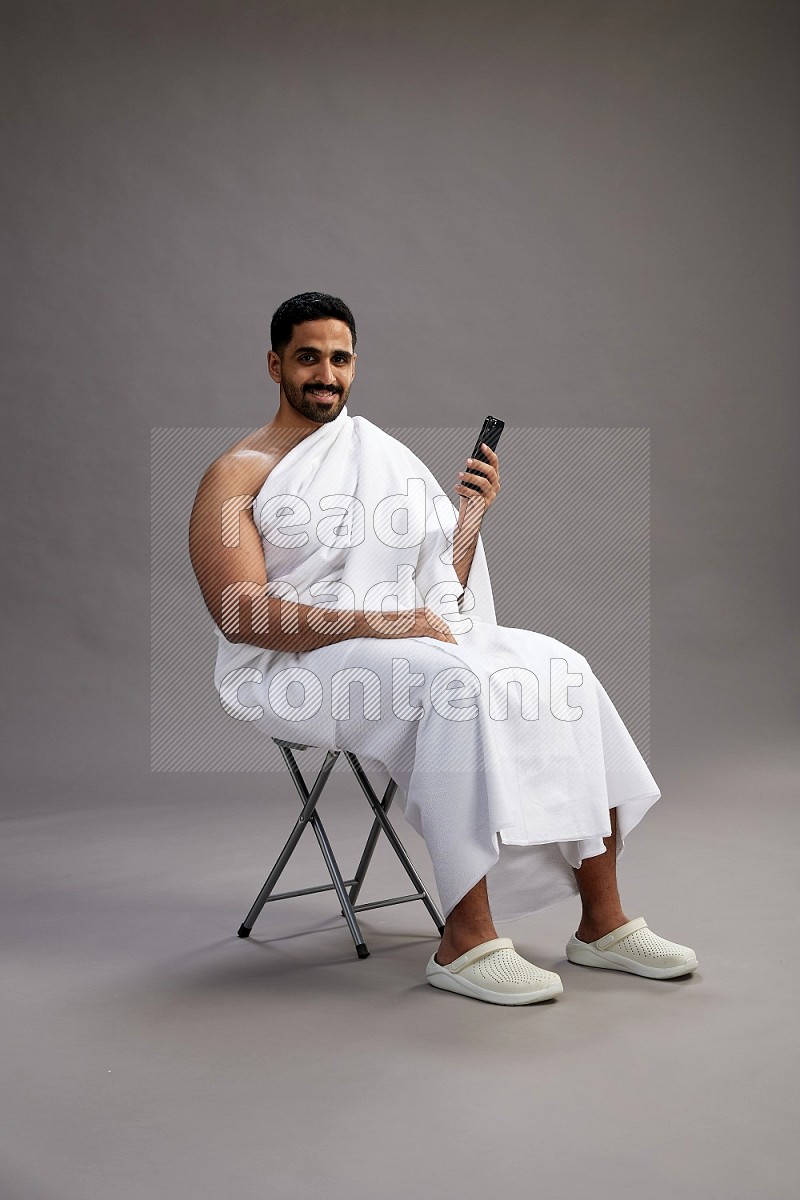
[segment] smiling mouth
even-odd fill
[[[324,391],[316,391],[309,389],[310,394],[317,399],[328,402],[335,400],[338,396],[338,392]]]

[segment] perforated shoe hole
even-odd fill
[[[608,949],[612,951],[630,955],[639,959],[653,959],[657,960],[669,957],[685,958],[693,956],[693,952],[687,947],[670,941],[655,934],[648,928],[633,931],[626,935]]]
[[[546,982],[552,977],[552,973],[536,966],[523,958],[511,948],[501,948],[480,959],[472,965],[475,973],[485,980],[497,983],[529,984]]]

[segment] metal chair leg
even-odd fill
[[[369,866],[382,828],[379,819],[375,817],[363,852],[354,876],[355,881],[349,893],[351,903],[355,903],[362,887],[367,870]],[[381,804],[383,811],[387,812],[393,800],[397,785],[394,780],[390,780],[385,791]]]
[[[356,756],[351,752],[343,751],[346,759],[349,763],[374,812],[376,819],[380,824],[397,856],[420,895],[440,934],[444,934],[444,918],[430,898],[423,882],[416,871],[402,843],[393,827]]]
[[[240,938],[248,937],[256,920],[266,903],[292,897],[330,890],[336,891],[341,911],[351,933],[359,959],[370,956],[355,913],[359,911],[422,899],[440,934],[444,932],[444,920],[431,899],[387,815],[397,789],[397,783],[391,778],[380,801],[358,759],[352,752],[342,751],[373,811],[373,822],[354,877],[348,880],[343,878],[323,824],[316,810],[319,799],[340,751],[330,749],[310,791],[291,752],[295,749],[306,750],[308,746],[275,738],[302,802],[302,809],[293,829],[263,887],[238,931]],[[390,844],[416,889],[414,894],[360,905],[355,904],[362,887],[381,831],[385,833]],[[328,884],[274,894],[274,888],[305,829],[309,825],[313,829],[332,882]]]
[[[287,841],[259,894],[238,931],[238,937],[248,937],[256,920],[270,896],[301,836],[314,813],[318,800],[338,756],[338,751],[329,751],[310,792],[307,788],[297,765],[289,749],[283,746],[279,746],[303,801],[303,808]]]
[[[330,874],[335,889],[341,905],[341,910],[351,932],[359,958],[365,958],[370,955],[359,926],[352,903],[346,891],[346,887],[319,815],[315,813],[311,816],[310,821]]]

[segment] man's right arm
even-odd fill
[[[456,639],[439,615],[423,608],[387,615],[376,612],[325,609],[295,602],[280,596],[266,596],[267,576],[263,544],[252,514],[253,502],[266,477],[264,456],[252,452],[222,456],[209,467],[200,483],[191,514],[189,538],[190,557],[205,603],[214,621],[228,641],[277,650],[302,652],[357,637],[388,638],[428,636],[453,643]]]

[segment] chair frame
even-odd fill
[[[310,746],[274,737],[274,741],[282,754],[302,802],[301,812],[276,862],[238,932],[238,937],[247,938],[266,903],[329,890],[336,890],[342,914],[352,935],[358,957],[363,959],[370,955],[356,916],[358,912],[403,903],[422,901],[432,918],[440,935],[444,933],[444,918],[432,900],[387,815],[397,788],[397,783],[390,779],[383,796],[379,799],[356,755],[349,751],[329,750],[313,784],[309,789],[292,752],[308,750]],[[372,826],[354,876],[344,880],[317,809],[317,804],[339,753],[343,753],[368,801],[374,814]],[[383,831],[416,890],[410,894],[362,904],[356,904],[381,831]],[[274,894],[273,890],[304,831],[309,824],[313,830],[331,878],[331,883]]]

